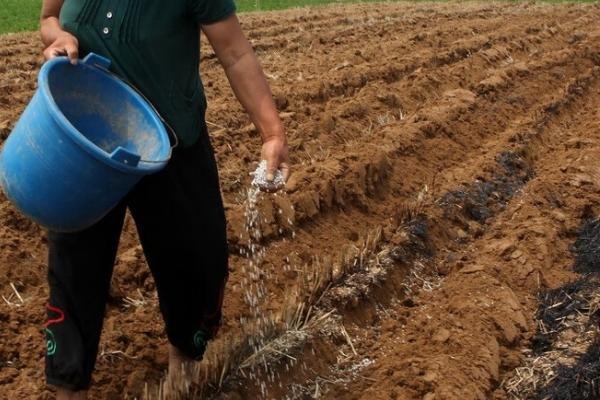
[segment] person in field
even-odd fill
[[[217,169],[204,118],[206,102],[199,73],[200,33],[204,32],[224,69],[234,92],[262,136],[262,157],[268,163],[268,179],[272,180],[276,170],[280,168],[286,180],[289,174],[288,151],[283,126],[273,101],[270,89],[253,50],[241,29],[232,0],[42,0],[41,31],[45,59],[66,55],[74,64],[91,51],[110,59],[112,71],[139,89],[157,109],[176,133],[179,142],[166,169],[142,180],[117,207],[91,228],[77,233],[48,232],[49,258],[48,277],[50,296],[48,305],[46,370],[47,383],[57,387],[57,399],[85,399],[91,383],[118,244],[127,207],[134,218],[146,258],[155,280],[170,347],[169,370],[171,374],[202,358],[208,340],[214,337],[220,324],[223,293],[228,274],[228,256],[225,215],[220,193]]]

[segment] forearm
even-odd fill
[[[58,38],[60,34],[64,32],[59,23],[58,18],[54,17],[47,17],[40,20],[41,29],[40,27],[41,37],[42,41],[45,47],[49,46]]]
[[[42,41],[45,47],[49,46],[59,37],[62,32],[64,32],[60,25],[59,20],[60,11],[63,4],[63,0],[43,0],[40,18],[40,29]]]
[[[288,149],[283,126],[274,103],[271,91],[264,74],[252,47],[243,33],[236,15],[232,15],[218,22],[201,26],[224,69],[234,93],[249,115],[262,137],[263,141],[261,155],[262,159],[267,161],[267,181],[272,182],[277,168],[281,171],[285,181],[289,176]],[[262,190],[272,190],[272,187],[266,187]]]
[[[248,43],[248,47],[240,54],[229,62],[223,62],[223,66],[232,88],[236,96],[249,115],[252,121],[260,133],[264,142],[270,138],[284,135],[284,129],[276,108],[271,91],[261,67],[253,50]]]
[[[236,15],[232,15],[219,22],[202,26],[203,29],[224,69],[234,93],[248,114],[265,141],[275,137],[284,138],[284,129],[275,106],[269,86],[257,58],[251,45],[243,34]]]

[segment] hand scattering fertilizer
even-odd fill
[[[90,54],[74,66],[64,57],[53,59],[43,65],[38,78],[38,89],[0,152],[0,185],[8,198],[18,209],[41,225],[56,231],[76,231],[83,230],[99,220],[115,206],[143,176],[159,171],[167,164],[171,154],[170,141],[163,122],[152,106],[134,89],[109,72],[110,61],[95,54]]]
[[[278,168],[275,172],[273,181],[267,181],[267,160],[262,160],[259,164],[257,168],[253,173],[253,178],[252,185],[259,188],[270,191],[274,191],[282,188],[285,184],[283,174]]]

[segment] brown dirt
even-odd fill
[[[592,5],[549,5],[501,3],[421,4],[389,3],[242,15],[241,20],[261,59],[288,130],[294,172],[286,194],[260,197],[262,243],[266,253],[258,272],[248,267],[244,192],[259,153],[259,137],[235,100],[212,52],[205,50],[201,67],[210,105],[207,117],[218,158],[229,223],[231,275],[225,302],[225,320],[219,339],[211,345],[200,385],[205,394],[219,398],[468,399],[509,399],[502,384],[523,361],[523,354],[535,332],[539,290],[560,286],[574,278],[572,247],[582,218],[600,213],[600,25],[600,7]],[[0,387],[9,399],[47,399],[52,395],[43,382],[43,335],[46,261],[44,231],[19,215],[4,198],[0,196],[0,292],[9,302],[0,301]],[[146,396],[163,375],[167,360],[166,343],[152,281],[132,224],[128,219],[122,239],[92,394],[98,400]],[[36,33],[0,36],[0,139],[6,137],[33,92],[41,53]],[[257,306],[250,307],[244,297],[251,283],[267,289]],[[258,347],[247,344],[259,329],[269,335]],[[297,324],[284,317],[299,307]],[[10,284],[25,299],[21,305]]]

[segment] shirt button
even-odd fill
[[[108,11],[106,15],[107,18],[110,19],[113,17],[113,13],[110,11]]]
[[[104,27],[102,30],[103,34],[107,35],[107,33],[108,35],[110,31],[108,27]]]

